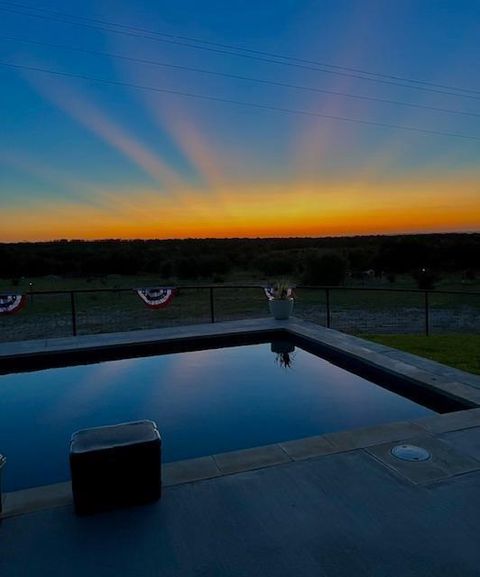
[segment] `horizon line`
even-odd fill
[[[113,241],[120,242],[128,242],[143,241],[141,242],[155,241],[159,242],[166,241],[201,240],[281,240],[289,239],[293,240],[297,239],[325,239],[387,237],[427,236],[450,235],[465,235],[480,234],[480,229],[476,230],[456,231],[418,232],[382,233],[333,235],[317,236],[308,235],[302,236],[242,236],[220,237],[170,237],[166,238],[152,237],[139,237],[133,238],[111,237],[101,237],[93,239],[73,238],[59,238],[39,240],[12,240],[0,241],[0,244],[41,244],[67,242],[80,242],[89,243]]]

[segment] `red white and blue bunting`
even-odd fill
[[[26,295],[5,294],[0,296],[0,314],[13,314],[19,311],[25,306],[26,302]]]
[[[266,296],[268,300],[273,300],[277,298],[278,298],[278,292],[276,288],[274,287],[264,287],[264,291]],[[292,287],[288,287],[286,295],[286,298],[293,298],[294,295]]]
[[[144,288],[136,289],[136,292],[145,304],[150,308],[156,309],[166,307],[171,301],[175,295],[176,289],[172,287],[157,287],[153,288]]]

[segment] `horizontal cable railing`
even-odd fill
[[[184,285],[176,287],[175,297],[165,308],[149,309],[138,297],[134,288],[93,288],[66,290],[30,291],[26,293],[27,304],[19,313],[0,315],[0,341],[14,341],[156,328],[172,326],[269,316],[267,301],[262,285],[254,284],[232,285]],[[295,288],[295,316],[331,328],[353,334],[400,333],[434,334],[463,332],[480,333],[480,292],[367,287],[300,286]]]

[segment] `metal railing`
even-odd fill
[[[177,295],[166,309],[150,310],[140,301],[132,288],[95,288],[68,290],[29,291],[27,307],[16,315],[0,315],[0,340],[4,341],[141,329],[257,317],[268,315],[267,301],[261,285],[186,285],[177,287]],[[295,315],[328,327],[355,334],[394,332],[431,334],[445,332],[480,332],[480,293],[469,291],[442,291],[372,287],[297,286],[296,293]]]

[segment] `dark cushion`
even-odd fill
[[[159,440],[160,436],[154,421],[144,420],[142,421],[130,422],[113,425],[87,429],[76,432],[72,435],[70,449],[70,454],[75,454],[94,451],[108,450],[114,448],[148,442],[155,442]]]
[[[159,499],[161,495],[161,439],[154,421],[139,421],[109,426],[81,430],[72,435],[70,450],[70,464],[75,508],[78,513],[89,513],[110,508],[139,504]]]

